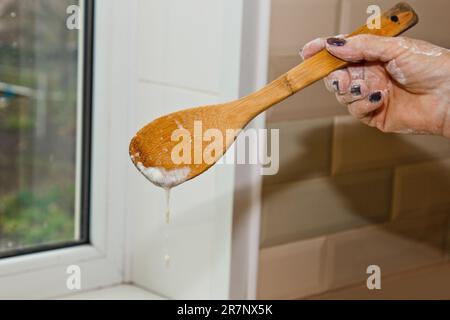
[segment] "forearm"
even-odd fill
[[[420,73],[413,74],[421,75],[423,79],[418,77],[414,85],[407,89],[412,95],[411,101],[407,104],[409,113],[413,115],[412,119],[417,120],[410,123],[411,128],[419,133],[426,133],[450,138],[450,51],[442,48],[439,54],[425,60],[425,64],[426,68]]]
[[[443,124],[443,136],[450,139],[450,105],[447,109],[447,112]],[[449,99],[450,101],[450,98]]]
[[[447,81],[444,82],[443,86],[445,87],[443,91],[444,91],[444,93],[442,97],[442,101],[445,105],[445,112],[443,122],[443,130],[442,135],[445,137],[450,139],[450,51],[445,51],[446,63],[444,63],[445,70],[447,70]]]

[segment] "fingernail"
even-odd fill
[[[340,90],[339,81],[337,80],[333,80],[332,82],[332,86],[335,91],[336,92],[340,92]]]
[[[304,48],[302,48],[299,52],[300,57],[304,60],[304,54],[303,51],[304,53]]]
[[[350,89],[351,94],[354,96],[360,96],[361,94],[361,87],[358,83],[357,85],[352,85]]]
[[[380,91],[376,91],[378,92],[372,93],[369,97],[369,101],[372,103],[376,103],[380,101],[381,101],[382,97],[382,92]]]
[[[343,46],[345,45],[347,41],[345,39],[339,38],[328,38],[327,41],[328,44],[334,46]]]

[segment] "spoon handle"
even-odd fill
[[[325,77],[335,70],[348,66],[349,63],[333,56],[325,49],[316,55],[302,63],[285,74],[284,76],[292,89],[292,94]],[[361,34],[370,34],[391,37],[398,36],[412,27],[418,22],[418,16],[410,5],[403,3],[399,3],[381,16],[381,29],[369,29],[366,24],[362,26],[349,36]]]
[[[310,85],[325,77],[335,70],[346,67],[349,63],[333,56],[325,49],[303,62],[275,80],[259,91],[245,98],[244,103],[247,115],[251,118],[266,110],[275,104],[283,100]],[[418,23],[418,16],[414,10],[409,4],[403,2],[398,4],[386,12],[381,17],[381,28],[377,29],[369,29],[366,23],[348,36],[362,34],[369,34],[390,37],[398,36]]]

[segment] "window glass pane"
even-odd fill
[[[0,256],[23,249],[41,249],[47,245],[66,244],[82,240],[80,215],[78,212],[81,189],[80,176],[81,169],[79,165],[81,136],[81,71],[80,64],[83,53],[81,44],[83,37],[78,29],[68,28],[67,19],[71,16],[67,12],[68,6],[81,4],[76,0],[0,0]]]

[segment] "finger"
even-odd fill
[[[368,117],[368,115],[383,106],[387,95],[387,91],[378,90],[370,93],[365,99],[359,100],[349,104],[348,107],[350,114],[356,118],[362,120]]]
[[[347,93],[349,87],[351,82],[351,78],[348,69],[341,69],[333,72],[325,78],[325,83],[328,90],[337,94],[337,95],[341,95]]]
[[[366,35],[358,35],[346,39],[332,38],[327,39],[326,49],[335,56],[346,61],[352,62],[367,61],[378,61],[387,62],[396,58],[406,50],[400,43],[405,40],[401,37],[395,38],[370,35],[364,34]]]
[[[364,64],[357,64],[350,66],[347,68],[350,75],[352,81],[357,80],[364,80],[365,78],[365,68]]]
[[[331,76],[328,76],[323,79],[325,86],[328,91],[332,93],[336,93],[338,88],[337,87],[333,87],[332,85],[332,81],[330,77]]]
[[[348,105],[357,101],[366,99],[371,92],[366,81],[364,80],[353,80],[348,90],[348,92],[342,95],[337,95],[337,99],[341,104]]]
[[[350,78],[350,82],[348,87],[346,91],[341,93],[341,95],[337,97],[339,102],[346,105],[358,100],[364,99],[369,93],[369,89],[367,84],[365,80],[365,67],[362,63],[358,65],[353,65],[347,68]]]
[[[314,40],[313,40],[305,45],[301,51],[300,54],[304,60],[308,59],[316,54],[325,48],[326,44],[326,38],[318,38]]]

